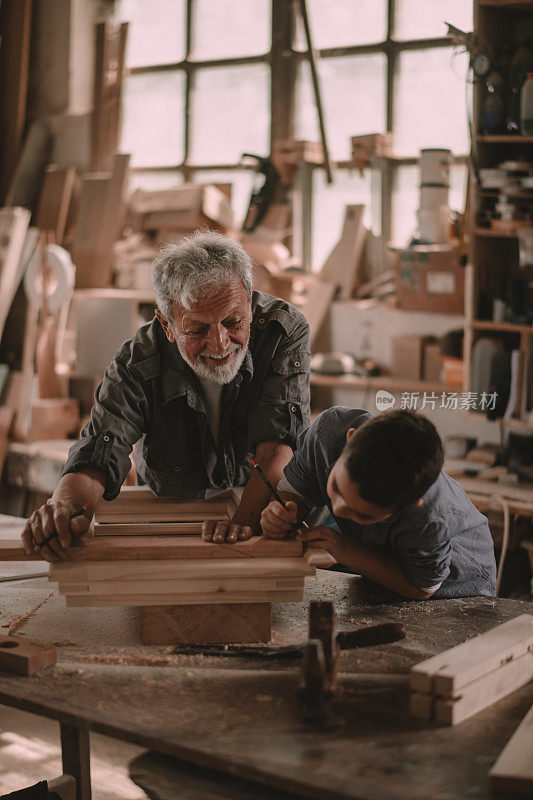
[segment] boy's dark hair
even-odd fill
[[[399,510],[417,502],[437,479],[442,468],[444,459],[441,439],[435,427],[427,418],[407,410],[397,410],[383,413],[372,418],[357,429],[345,446],[343,453],[350,478],[358,487],[359,494],[363,500],[386,509]]]

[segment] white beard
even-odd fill
[[[180,349],[180,353],[185,361],[200,378],[212,381],[221,385],[229,383],[235,378],[244,360],[248,348],[237,345],[233,345],[222,357],[203,354],[196,356],[194,360],[189,359]],[[224,358],[230,351],[232,354],[229,360],[223,364],[217,365],[217,358]]]

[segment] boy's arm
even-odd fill
[[[407,578],[399,560],[389,553],[369,547],[359,542],[352,540],[325,526],[308,529],[304,534],[303,538],[310,548],[319,548],[327,550],[338,562],[375,582],[409,598],[424,600],[429,598],[433,594],[412,584]]]

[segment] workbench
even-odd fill
[[[307,798],[366,800],[459,800],[490,798],[487,773],[533,701],[533,683],[526,686],[454,729],[408,716],[408,672],[412,665],[520,614],[533,612],[533,604],[509,599],[473,598],[452,600],[406,601],[359,577],[321,570],[307,582],[306,602],[274,604],[273,645],[303,642],[307,637],[307,604],[312,598],[335,601],[338,629],[348,629],[389,620],[406,624],[407,636],[400,642],[342,653],[339,668],[339,686],[326,727],[302,721],[296,695],[299,679],[299,662],[199,655],[174,655],[172,647],[140,647],[135,609],[65,609],[56,594],[48,599],[16,633],[58,645],[58,664],[37,676],[22,677],[0,672],[0,702],[59,721],[63,748],[64,772],[74,774],[79,782],[78,800],[90,799],[89,766],[89,731],[94,731],[264,786],[257,796],[279,798],[282,790]],[[3,585],[1,625],[47,597],[52,586],[44,578]]]

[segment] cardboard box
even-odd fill
[[[402,335],[393,337],[392,342],[392,354],[391,375],[407,379],[420,380],[422,376],[423,336],[413,335]]]
[[[432,246],[419,246],[407,249],[395,251],[395,268],[397,276],[397,285],[398,307],[405,310],[464,315],[464,267],[460,265],[456,252],[446,247]]]
[[[442,366],[442,358],[438,340],[432,336],[403,335],[392,338],[392,354],[391,375],[406,379],[423,380],[434,382],[439,382],[441,378]]]

